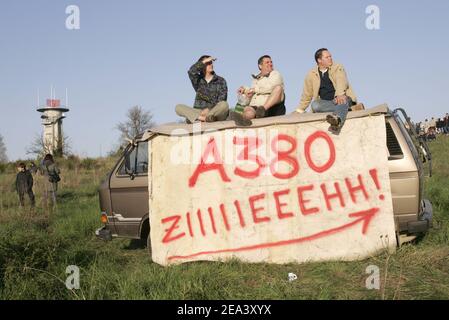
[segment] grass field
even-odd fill
[[[19,211],[17,197],[13,190],[15,175],[13,165],[6,166],[0,174],[0,299],[449,299],[449,160],[449,137],[443,136],[430,144],[434,160],[434,176],[426,181],[426,196],[432,201],[434,210],[434,228],[417,243],[402,246],[394,255],[386,253],[363,261],[276,265],[264,264],[245,264],[234,261],[227,263],[199,262],[167,267],[152,263],[143,245],[138,241],[119,239],[109,242],[98,241],[94,235],[95,228],[100,227],[97,188],[101,180],[114,163],[114,159],[103,159],[76,161],[65,161],[61,163],[62,175],[57,209],[52,212],[45,211],[39,203],[36,212],[32,213],[28,210]],[[365,288],[366,268],[370,265],[376,265],[380,268],[381,286],[380,290],[369,290]],[[70,265],[78,265],[81,273],[79,290],[68,290],[65,285],[66,269]],[[292,282],[287,281],[288,272],[294,272],[299,278]],[[37,199],[42,198],[37,191]]]

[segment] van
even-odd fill
[[[385,115],[386,142],[384,141],[388,151],[388,165],[390,178],[397,245],[413,240],[419,235],[426,233],[432,225],[432,206],[429,200],[424,198],[424,180],[426,176],[431,176],[431,154],[424,140],[415,134],[414,126],[403,108],[398,108],[392,111],[385,104],[366,110],[352,111],[348,113],[347,121],[356,118],[369,117],[381,114]],[[95,232],[98,238],[105,240],[111,240],[116,237],[134,239],[141,239],[147,242],[147,246],[151,250],[150,239],[148,175],[148,155],[149,141],[159,134],[169,134],[175,129],[191,129],[192,125],[172,123],[153,128],[138,136],[128,144],[120,158],[100,186],[99,195],[102,227]],[[259,119],[253,122],[254,127],[268,125],[275,123],[285,124],[302,122],[325,121],[327,113],[307,113],[299,115],[289,115]],[[224,130],[237,127],[230,121],[203,124],[206,130],[211,125],[215,129]]]

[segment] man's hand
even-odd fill
[[[347,100],[347,99],[346,95],[339,95],[341,96],[336,96],[334,99],[334,103],[338,105],[345,104],[346,104]]]
[[[255,92],[254,88],[250,88],[246,93],[247,97],[251,98],[255,93]]]
[[[202,110],[200,114],[200,116],[205,117],[207,116],[210,110],[207,108],[206,108]]]
[[[245,90],[245,89],[242,85],[239,89],[238,87],[237,93],[240,94],[244,94]]]

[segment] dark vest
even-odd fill
[[[319,95],[322,100],[333,100],[335,96],[335,89],[329,77],[329,70],[324,73],[322,73],[319,69],[320,81]]]

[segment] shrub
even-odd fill
[[[81,167],[86,170],[91,170],[95,168],[98,168],[98,164],[96,160],[91,158],[86,158],[81,161]]]

